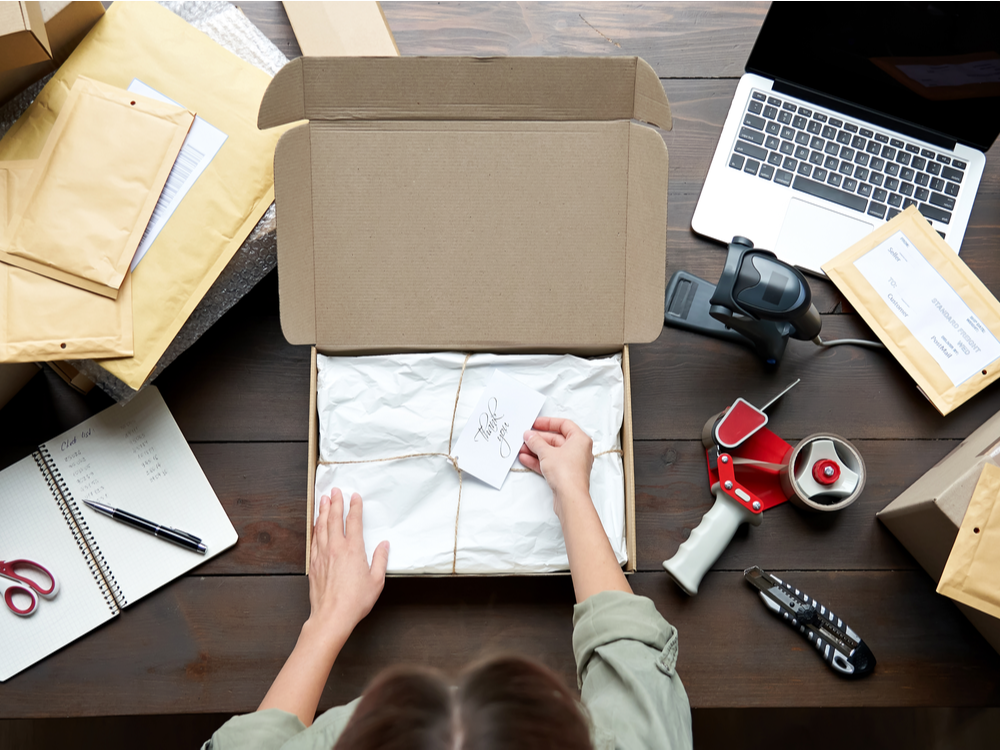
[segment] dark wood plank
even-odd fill
[[[307,446],[303,443],[206,443],[193,445],[193,450],[239,536],[237,545],[193,571],[193,575],[267,575],[300,574],[305,570]]]
[[[642,56],[663,77],[739,77],[767,7],[767,3],[735,3],[724,13],[713,12],[706,5],[696,2],[649,3],[511,3],[497,2],[440,4],[385,2],[381,5],[402,55],[460,55],[495,56],[570,55]]]
[[[191,442],[218,441],[303,441],[307,440],[310,347],[289,345],[281,332],[277,301],[277,273],[272,272],[161,375],[156,382],[184,435]]]
[[[681,632],[681,671],[694,708],[789,706],[1000,706],[1000,659],[873,515],[1000,407],[1000,389],[994,387],[944,419],[919,395],[901,366],[883,353],[847,347],[824,351],[794,340],[779,367],[767,371],[749,349],[667,328],[654,343],[633,347],[633,408],[636,431],[637,524],[640,572],[631,579],[637,591],[651,597]],[[272,274],[161,375],[157,383],[240,534],[238,546],[127,610],[121,618],[0,686],[0,717],[245,711],[254,708],[287,655],[309,606],[303,565],[306,413],[308,406],[308,348],[288,346],[279,330],[276,275]],[[747,53],[766,4],[456,3],[388,3],[382,5],[403,54],[639,54],[658,70],[673,108],[674,129],[663,134],[671,156],[667,274],[682,268],[714,281],[723,267],[724,248],[691,232],[691,216]],[[854,441],[868,463],[869,483],[861,500],[839,514],[807,515],[788,505],[768,511],[760,527],[740,530],[693,599],[682,594],[659,568],[711,506],[698,439],[705,420],[740,395],[760,404],[797,376],[804,381],[770,412],[774,431],[792,443],[813,432],[834,432]],[[323,707],[350,700],[385,665],[414,661],[455,669],[488,651],[514,651],[545,661],[574,684],[569,627],[573,595],[566,576],[510,579],[389,580],[380,603],[348,643],[323,697]],[[844,615],[872,646],[881,665],[873,678],[857,684],[837,680],[799,636],[770,615],[741,577],[751,563],[780,574]],[[110,403],[98,390],[83,398],[45,372],[0,412],[0,468]],[[1000,146],[993,146],[962,256],[990,289],[1000,293],[1000,266],[994,261],[1000,216]],[[816,304],[824,314],[824,338],[872,335],[826,280],[810,279]],[[243,10],[290,58],[300,53],[280,3],[244,3]]]
[[[791,340],[778,367],[768,368],[748,347],[666,327],[654,344],[631,347],[631,367],[634,431],[637,439],[690,439],[700,436],[705,421],[741,396],[761,406],[797,377],[803,381],[784,397],[771,416],[773,430],[789,443],[816,432],[832,432],[849,440],[868,439],[922,440],[963,439],[1000,408],[1000,388],[995,384],[944,418],[919,392],[908,374],[887,352],[846,345],[822,349],[809,342]],[[856,315],[823,315],[823,337],[829,340],[845,337],[873,339],[872,333]]]
[[[860,681],[846,681],[833,674],[808,642],[765,608],[755,591],[743,580],[742,572],[711,573],[697,597],[689,599],[675,587],[664,587],[663,579],[643,577],[636,585],[637,591],[652,597],[660,610],[677,626],[681,638],[678,668],[694,707],[746,706],[883,707],[903,705],[932,706],[945,699],[948,705],[1000,705],[1000,659],[949,600],[934,593],[934,583],[922,572],[821,572],[769,570],[822,602],[848,622],[869,645],[879,662],[873,675]],[[727,623],[724,637],[719,624]]]
[[[244,14],[284,55],[290,59],[301,56],[301,51],[281,2],[252,0],[252,2],[238,2],[234,3]]]
[[[842,615],[868,641],[880,664],[872,678],[854,683],[837,678],[799,635],[768,613],[739,572],[710,573],[698,598],[687,598],[661,574],[643,573],[631,577],[637,593],[649,596],[681,632],[679,669],[693,707],[796,705],[820,707],[921,705],[1000,706],[1000,659],[947,599],[934,594],[932,582],[921,572],[789,572],[774,570]],[[290,651],[309,606],[305,576],[222,576],[180,579],[155,596],[131,606],[121,617],[0,686],[0,717],[116,714],[243,712],[254,709]],[[455,579],[390,580],[373,612],[360,624],[339,658],[321,701],[322,708],[352,700],[382,667],[415,662],[454,672],[474,659],[498,652],[516,652],[550,665],[571,685],[575,683],[571,646],[572,589],[568,578],[546,577],[535,579]]]
[[[4,468],[29,454],[41,443],[70,428],[115,402],[97,388],[85,396],[74,391],[49,368],[45,366],[34,378],[5,405],[0,410],[0,468]]]

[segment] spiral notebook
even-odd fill
[[[30,559],[51,570],[59,581],[59,593],[52,599],[39,599],[36,611],[29,617],[17,617],[0,601],[0,682],[7,679],[120,614],[124,608],[235,544],[238,535],[157,389],[149,386],[124,407],[115,405],[43,444],[31,455],[0,472],[0,560]],[[202,537],[208,549],[203,556],[101,515],[83,504],[84,499],[101,502]],[[0,576],[0,594],[14,582]]]

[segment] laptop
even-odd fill
[[[770,7],[741,78],[691,223],[695,232],[727,244],[738,234],[803,270],[822,275],[822,265],[913,203],[956,252],[960,250],[985,164],[985,154],[1000,133],[1000,3],[774,3]]]

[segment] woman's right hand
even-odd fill
[[[518,457],[523,466],[542,475],[554,493],[554,511],[561,518],[568,505],[580,502],[592,503],[589,492],[591,471],[593,464],[593,441],[582,429],[569,419],[550,417],[538,417],[531,430],[524,433],[524,443]]]
[[[592,440],[583,430],[569,419],[540,416],[524,437],[525,444],[519,452],[519,459],[525,467],[542,474],[553,492],[553,507],[562,527],[571,574],[578,603],[582,602],[594,594],[608,590],[632,592],[607,536],[590,494],[590,475],[594,460]]]

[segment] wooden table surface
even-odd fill
[[[946,418],[937,414],[890,355],[853,346],[824,350],[793,340],[777,370],[767,371],[749,349],[666,328],[654,343],[632,347],[638,568],[630,580],[636,592],[650,597],[680,632],[679,668],[693,707],[1000,706],[1000,658],[874,515],[1000,407],[1000,389],[994,386]],[[172,365],[156,382],[240,535],[236,547],[127,609],[120,617],[0,686],[0,718],[248,711],[255,708],[289,652],[308,610],[307,579],[303,576],[309,349],[288,345],[279,328],[276,276],[272,273]],[[737,81],[767,7],[766,3],[459,3],[382,3],[402,55],[640,55],[657,70],[673,108],[674,128],[663,135],[670,153],[668,274],[681,268],[714,280],[722,270],[725,249],[692,233],[689,222]],[[568,576],[495,579],[393,579],[350,640],[333,670],[320,707],[350,701],[383,666],[411,661],[456,669],[482,654],[511,650],[541,660],[574,683],[570,641],[573,594]],[[660,568],[714,502],[707,489],[700,433],[706,419],[742,396],[759,405],[796,377],[803,381],[772,410],[770,428],[791,444],[814,432],[831,432],[850,439],[864,455],[869,475],[862,498],[836,515],[807,515],[787,504],[767,512],[760,527],[740,530],[692,599],[683,594]],[[753,564],[787,578],[849,620],[879,658],[876,674],[858,683],[837,679],[801,637],[769,614],[741,576]],[[8,465],[44,441],[111,403],[99,390],[83,398],[45,371],[0,412],[0,466]],[[992,148],[961,256],[995,294],[1000,292],[1000,151]],[[826,337],[873,336],[829,282],[810,279]],[[243,11],[291,58],[299,53],[280,3],[247,3]]]

